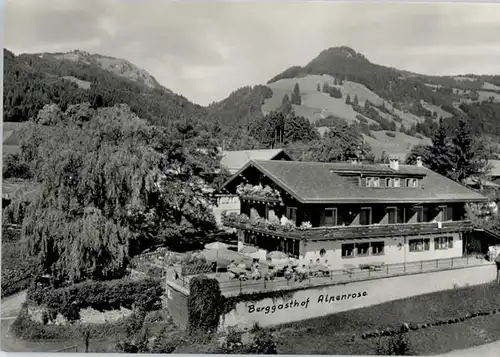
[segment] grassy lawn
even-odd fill
[[[314,319],[292,323],[279,327],[276,332],[279,338],[279,352],[287,354],[374,354],[378,338],[363,340],[359,336],[364,332],[387,327],[398,327],[403,323],[421,323],[461,316],[474,312],[500,308],[500,285],[488,284],[478,286],[424,295]],[[500,339],[500,314],[474,318],[457,324],[432,327],[411,332],[407,335],[415,353],[424,354],[444,353],[453,349],[470,347]],[[354,333],[356,338],[352,340]]]

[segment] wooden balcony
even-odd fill
[[[473,227],[471,221],[451,221],[439,223],[435,222],[397,224],[380,224],[366,225],[323,227],[315,227],[303,230],[296,229],[292,231],[284,231],[277,227],[273,228],[253,225],[252,223],[226,222],[226,226],[244,230],[255,234],[298,239],[304,239],[312,241],[321,240],[328,240],[366,238],[403,236],[429,234],[441,234],[470,231]]]
[[[279,198],[275,197],[251,196],[253,195],[251,195],[240,195],[239,197],[240,201],[245,202],[249,202],[263,204],[274,205],[272,206],[281,205],[283,201]]]

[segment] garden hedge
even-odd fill
[[[70,286],[56,289],[35,287],[28,290],[27,298],[37,304],[48,308],[53,319],[59,312],[70,321],[79,320],[79,310],[89,307],[102,312],[104,311],[117,310],[123,307],[129,309],[136,308],[137,310],[146,312],[160,309],[163,290],[160,279],[137,280],[124,279],[105,281],[87,281]]]
[[[47,325],[41,322],[35,321],[30,318],[26,305],[24,305],[16,319],[11,326],[12,333],[18,338],[23,340],[32,341],[67,340],[78,340],[82,339],[84,331],[88,331],[92,339],[113,338],[125,334],[130,325],[133,325],[135,321],[135,314],[111,323],[109,322],[102,324],[87,324],[84,326],[79,324],[69,325]]]

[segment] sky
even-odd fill
[[[430,3],[361,2],[309,1],[296,2],[268,1],[239,2],[143,0],[4,0],[4,47],[16,53],[64,52],[76,49],[126,59],[149,72],[164,86],[198,104],[204,105],[226,98],[232,91],[247,85],[263,84],[290,66],[306,64],[326,48],[346,45],[362,53],[372,62],[425,74],[500,74],[500,4]]]

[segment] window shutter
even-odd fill
[[[450,206],[448,206],[447,209],[447,217],[445,219],[448,221],[452,221],[453,219],[453,208]]]
[[[320,226],[324,226],[325,224],[325,212],[323,209],[320,214]]]

